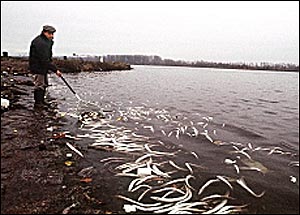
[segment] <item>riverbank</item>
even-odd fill
[[[82,171],[87,163],[74,153],[70,163],[66,155],[71,152],[66,144],[67,140],[61,128],[66,123],[63,116],[58,112],[55,98],[49,98],[51,105],[50,107],[41,109],[34,109],[33,90],[32,76],[27,69],[28,61],[23,59],[14,59],[10,58],[5,60],[1,58],[1,97],[9,100],[10,104],[7,111],[1,110],[1,214],[59,214],[63,213],[94,214],[101,214],[120,213],[115,209],[109,209],[105,207],[106,203],[110,203],[110,199],[106,198],[107,194],[111,187],[111,182],[105,179],[101,180],[101,175],[98,183],[94,184]]]
[[[67,59],[65,60],[57,58],[53,58],[53,62],[62,72],[67,73],[89,72],[94,71],[104,71],[102,72],[117,70],[128,70],[132,69],[130,65],[126,63],[118,62],[111,62],[107,63],[98,61],[87,61],[79,59]],[[26,57],[5,57],[1,56],[1,71],[10,70],[8,71],[23,73],[28,73],[28,58]]]

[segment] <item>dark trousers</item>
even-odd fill
[[[35,74],[34,77],[34,89],[46,90],[46,89],[48,85],[48,75],[46,74]]]
[[[34,99],[36,104],[40,104],[44,103],[44,100],[46,89],[48,85],[48,75],[46,74],[35,74],[34,77]]]

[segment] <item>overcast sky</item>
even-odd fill
[[[139,2],[48,2],[11,2],[1,1],[1,51],[7,51],[13,55],[28,55],[31,40],[41,32],[43,25],[48,24],[52,25],[58,30],[55,34],[55,44],[53,48],[54,56],[65,55],[70,56],[74,53],[81,55],[136,54],[155,55],[176,60],[180,59],[189,61],[200,60],[222,62],[255,62],[294,63],[299,65],[299,1],[265,2],[176,2],[147,1]]]

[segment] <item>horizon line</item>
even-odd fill
[[[53,57],[53,58],[60,57],[65,57],[63,56],[72,57],[101,57],[110,55],[119,56],[157,56],[165,60],[182,61],[191,63],[192,62],[201,62],[220,63],[234,63],[253,64],[259,63],[278,64],[290,64],[294,65],[299,66],[299,63],[285,62],[280,62],[260,61],[254,61],[256,62],[250,61],[216,61],[210,60],[212,61],[200,59],[201,60],[189,60],[179,59],[165,58],[157,54],[106,54],[102,55],[92,54],[77,54],[75,52],[72,54],[67,55],[65,54],[58,54],[54,56]],[[29,54],[27,53],[25,54],[21,52],[20,53],[11,55],[8,56],[13,57],[29,57]],[[3,57],[3,53],[5,52],[10,53],[6,51],[2,51],[1,57]],[[76,55],[74,56],[75,53]]]

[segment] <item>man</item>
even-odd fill
[[[55,72],[57,76],[61,77],[62,73],[58,69],[52,62],[52,51],[53,41],[54,35],[53,35],[56,30],[53,26],[45,25],[40,35],[35,38],[31,43],[30,47],[29,62],[29,68],[34,75],[34,94],[35,106],[42,106],[47,103],[44,100],[46,89],[48,85],[48,77],[47,75],[49,71]]]

